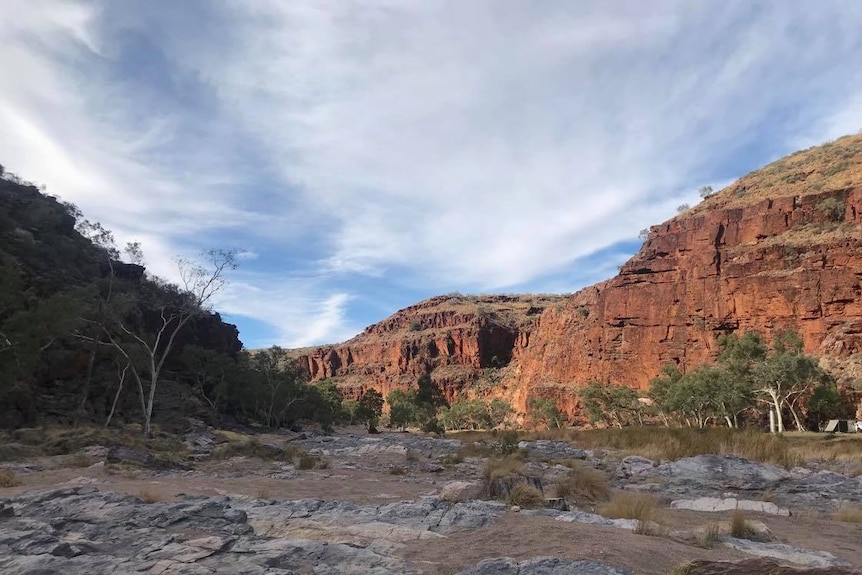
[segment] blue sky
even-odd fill
[[[4,13],[16,16],[0,20],[0,164],[80,206],[87,217],[113,229],[120,242],[140,240],[151,273],[176,279],[173,256],[189,257],[209,247],[241,247],[247,253],[215,307],[238,326],[247,347],[310,345],[344,340],[400,308],[433,295],[452,292],[570,292],[608,277],[639,248],[638,230],[671,217],[681,202],[695,203],[701,185],[721,186],[783,154],[862,129],[862,3],[840,0],[761,2],[724,0],[636,1],[422,0],[159,1],[3,0]]]

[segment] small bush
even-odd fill
[[[730,527],[730,535],[736,538],[745,539],[751,539],[755,534],[755,532],[748,522],[743,512],[739,510],[735,510],[731,516]]]
[[[515,505],[525,509],[533,509],[543,507],[545,503],[544,495],[537,489],[525,483],[518,483],[512,487],[509,495],[508,502],[511,505]]]
[[[396,465],[394,465],[389,468],[389,474],[392,475],[401,476],[406,475],[407,471],[404,467]]]
[[[834,518],[839,521],[854,523],[862,523],[862,507],[842,506],[834,513]]]
[[[610,501],[599,508],[599,513],[604,516],[616,519],[632,519],[637,521],[635,533],[646,535],[649,522],[654,521],[657,514],[657,507],[654,498],[643,494],[622,492],[612,497]]]
[[[7,470],[0,470],[0,488],[4,488],[15,487],[22,484],[13,471]]]
[[[845,210],[845,203],[835,198],[826,198],[817,205],[817,210],[826,218],[832,221],[839,221],[843,219]]]
[[[518,444],[520,440],[518,432],[513,430],[507,430],[502,432],[496,440],[489,443],[487,449],[490,454],[497,456],[506,456],[517,453],[523,458],[527,458],[527,451],[519,449]]]

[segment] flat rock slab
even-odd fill
[[[781,508],[775,504],[770,502],[730,498],[719,498],[703,497],[695,499],[676,500],[671,502],[671,508],[707,512],[719,512],[737,510],[743,510],[781,516],[790,516],[790,511],[785,508]]]
[[[1,502],[14,513],[0,522],[0,572],[4,575],[95,575],[119,573],[146,573],[158,575],[190,575],[220,573],[247,575],[287,575],[299,573],[313,575],[358,574],[387,575],[414,573],[415,569],[396,554],[405,541],[445,537],[442,533],[487,526],[507,510],[504,503],[480,501],[451,503],[435,497],[378,505],[359,505],[349,502],[310,499],[272,503],[216,497],[189,497],[176,502],[146,503],[138,498],[84,486],[23,494]]]
[[[721,539],[725,546],[753,555],[773,559],[806,567],[825,568],[850,566],[830,553],[823,551],[815,551],[796,548],[789,545],[778,543],[764,543],[730,537]]]
[[[812,568],[799,568],[784,566],[771,559],[752,559],[738,562],[724,562],[699,560],[691,562],[687,567],[686,575],[862,575],[862,572],[848,568],[840,567]]]
[[[486,559],[475,566],[462,571],[457,575],[632,575],[631,571],[624,568],[614,567],[601,563],[590,561],[565,559],[546,557],[541,557],[519,562],[512,558],[505,557],[501,558]]]
[[[518,443],[518,449],[525,449],[529,452],[530,456],[548,459],[577,459],[582,460],[586,459],[589,455],[587,451],[580,449],[574,448],[568,443],[564,441],[548,440],[537,440],[533,441],[522,441]]]

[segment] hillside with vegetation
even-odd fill
[[[35,185],[0,169],[0,406],[0,429],[51,424],[120,426],[139,422],[148,436],[154,424],[164,429],[185,429],[190,418],[211,422],[290,426],[312,418],[327,425],[341,417],[341,396],[324,387],[307,385],[305,376],[278,347],[252,355],[244,351],[235,326],[226,323],[210,307],[210,299],[226,281],[236,264],[235,253],[216,249],[202,255],[200,261],[178,260],[179,286],[145,272],[142,246],[133,243],[119,250],[110,232],[98,223],[87,221],[75,206],[43,193]]]

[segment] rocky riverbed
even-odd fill
[[[14,575],[139,573],[160,574],[430,574],[560,574],[609,575],[683,573],[780,573],[781,565],[816,573],[850,573],[862,563],[862,524],[839,514],[862,503],[862,478],[813,465],[787,469],[727,455],[702,455],[670,461],[656,461],[606,450],[587,450],[563,441],[541,440],[507,444],[490,438],[479,446],[448,439],[402,433],[273,434],[256,438],[256,445],[280,454],[287,447],[303,455],[293,459],[245,456],[215,457],[226,441],[207,429],[186,435],[187,457],[169,464],[135,451],[89,445],[72,459],[59,456],[0,464],[20,485],[0,489],[0,573]],[[648,498],[655,509],[648,518],[612,517],[599,502],[558,495],[556,484],[587,467],[606,479],[610,499],[626,495]],[[529,509],[488,498],[488,460],[519,459],[519,471],[545,498]],[[733,511],[745,513],[746,533],[742,537],[731,526]]]

